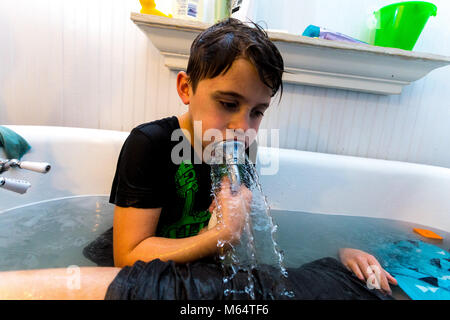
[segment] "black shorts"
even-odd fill
[[[231,290],[231,294],[224,295],[225,286],[223,279],[224,275],[229,275],[229,270],[225,270],[218,264],[212,260],[206,260],[185,264],[176,264],[172,261],[165,262],[158,259],[147,263],[140,261],[136,262],[132,267],[124,267],[118,274],[108,288],[104,299],[119,300],[246,300],[252,297],[245,292],[245,288],[248,284],[248,271],[239,270],[231,280],[225,285]],[[324,258],[306,264],[298,268],[287,268],[288,274],[287,282],[280,282],[279,272],[271,266],[264,265],[253,271],[254,287],[254,298],[258,300],[291,299],[288,295],[279,294],[286,291],[294,293],[293,299],[306,300],[353,300],[357,299],[368,300],[392,299],[392,296],[385,296],[377,290],[371,290],[367,288],[366,284],[350,272],[338,260],[331,258]]]

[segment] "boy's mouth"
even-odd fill
[[[239,138],[235,136],[234,139],[234,141],[239,141],[243,143],[244,143],[245,147],[245,149],[247,149],[249,145],[249,138],[247,135],[244,140],[242,139],[237,139]]]

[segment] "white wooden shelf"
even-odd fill
[[[284,82],[298,84],[343,89],[380,94],[400,94],[404,86],[423,77],[433,70],[450,64],[450,57],[383,47],[319,39],[284,33],[268,32],[269,36],[278,48],[283,56],[285,67]],[[191,43],[199,33],[210,26],[202,22],[175,19],[137,13],[131,13],[131,20],[142,29],[164,57],[165,65],[172,70],[186,70]]]

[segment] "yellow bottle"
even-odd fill
[[[140,12],[143,14],[148,14],[160,16],[169,17],[171,18],[172,16],[171,14],[167,15],[160,11],[156,9],[156,5],[154,0],[139,0],[142,6],[142,8]]]

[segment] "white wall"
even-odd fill
[[[175,88],[176,74],[165,67],[159,52],[129,18],[131,11],[139,11],[139,0],[1,0],[0,5],[0,123],[85,127],[128,131],[140,123],[183,112],[187,109],[179,100]],[[280,147],[421,163],[450,167],[450,66],[434,71],[424,78],[405,88],[401,96],[382,96],[341,90],[302,86],[286,85],[281,103],[275,98],[262,123],[262,128],[280,128]],[[367,34],[364,30],[368,13],[392,1],[370,0],[333,1],[329,0],[302,1],[284,0],[270,3],[279,3],[285,14],[281,19],[269,5],[267,11],[258,8],[258,20],[264,20],[270,29],[282,29],[301,34],[308,23],[323,26],[366,40]],[[450,0],[435,0],[438,10],[437,17],[430,19],[414,50],[446,55],[450,55]]]

